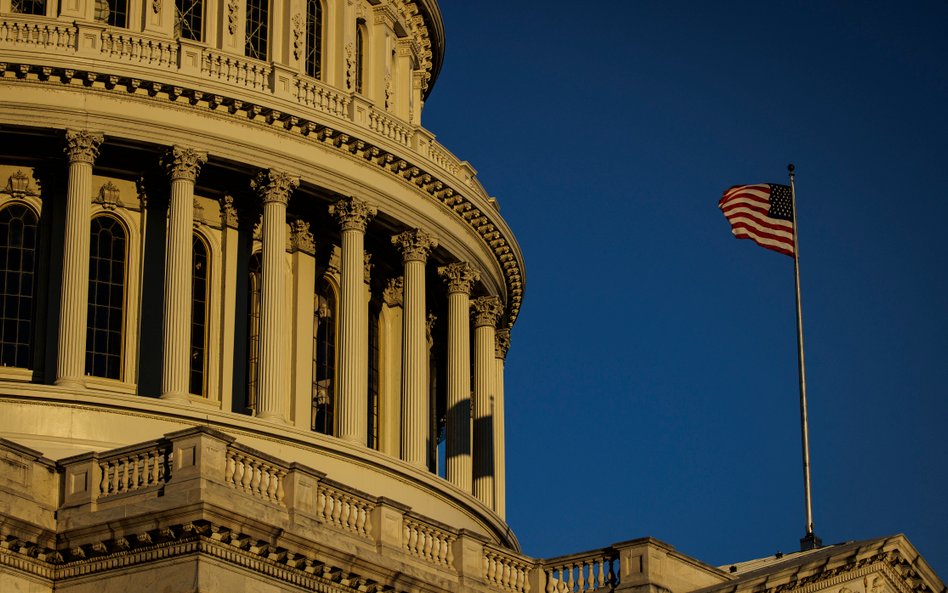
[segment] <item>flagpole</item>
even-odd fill
[[[813,523],[810,478],[808,424],[804,351],[799,263],[799,235],[797,223],[797,212],[795,194],[795,167],[792,163],[788,165],[791,191],[794,247],[794,262],[798,357],[798,364],[800,395],[803,471],[806,514],[806,535],[800,540],[801,552],[820,547],[822,542],[819,537],[815,535]]]

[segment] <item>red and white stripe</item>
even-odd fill
[[[763,247],[789,255],[794,257],[794,235],[792,222],[769,217],[771,188],[770,184],[755,184],[752,185],[735,186],[725,191],[718,205],[732,226],[732,232],[735,237],[742,239],[751,239]]]

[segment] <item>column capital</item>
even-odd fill
[[[289,247],[291,252],[300,251],[310,255],[315,255],[315,244],[314,237],[310,229],[310,225],[306,221],[299,219],[294,219],[290,224]]]
[[[457,262],[446,266],[442,266],[437,269],[438,274],[443,277],[448,287],[448,294],[459,293],[470,294],[474,283],[480,279],[480,272],[467,262]]]
[[[259,172],[255,179],[251,181],[251,187],[257,192],[264,204],[276,202],[286,205],[292,192],[299,184],[300,180],[299,176],[295,176],[285,172],[273,169],[267,169]]]
[[[420,229],[413,229],[399,234],[392,237],[392,243],[401,251],[404,262],[415,261],[426,261],[431,249],[438,246],[438,240],[432,235]]]
[[[337,218],[343,231],[350,230],[356,230],[361,232],[365,232],[367,224],[377,213],[377,209],[367,203],[353,197],[349,197],[339,201],[329,207],[329,213]]]
[[[495,358],[505,359],[510,346],[510,328],[504,328],[502,329],[498,329],[495,334]]]
[[[202,165],[206,163],[207,159],[207,153],[192,148],[175,145],[165,155],[163,162],[172,180],[181,179],[194,182],[199,174]]]
[[[80,130],[66,129],[66,146],[64,151],[67,155],[70,162],[82,162],[92,164],[98,155],[99,151],[99,147],[105,138],[102,133]]]
[[[503,312],[503,308],[499,298],[495,296],[482,296],[471,301],[471,309],[475,327],[488,326],[495,327]]]
[[[398,277],[388,279],[382,293],[383,301],[389,307],[403,307],[403,293],[404,277]]]

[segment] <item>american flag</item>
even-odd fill
[[[718,205],[731,225],[734,236],[743,239],[748,238],[765,248],[794,256],[794,239],[792,195],[790,186],[775,184],[755,184],[734,186],[725,191]]]

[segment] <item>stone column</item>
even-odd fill
[[[67,130],[65,151],[69,160],[64,236],[62,280],[60,307],[56,384],[67,386],[81,386],[85,371],[86,332],[88,299],[90,233],[90,207],[92,192],[92,176],[93,164],[103,139],[103,134],[80,130]]]
[[[375,208],[355,198],[346,198],[329,207],[330,213],[336,217],[341,227],[340,298],[337,343],[338,362],[336,383],[337,399],[335,408],[337,417],[337,436],[365,447],[367,441],[368,313],[364,295],[364,234],[369,221],[377,212]]]
[[[392,242],[401,250],[404,266],[403,305],[401,412],[401,459],[417,466],[427,468],[429,429],[429,407],[428,396],[429,366],[426,336],[425,265],[430,250],[438,245],[436,239],[425,231],[414,229],[392,237]]]
[[[167,226],[164,279],[163,332],[163,357],[161,397],[166,399],[188,401],[189,390],[193,240],[193,206],[195,182],[201,167],[206,161],[206,153],[175,145],[164,160],[171,179],[171,186]]]
[[[476,498],[491,509],[496,509],[494,493],[495,482],[494,451],[494,429],[493,410],[495,402],[494,377],[495,373],[495,332],[496,324],[502,313],[502,307],[499,298],[491,296],[476,298],[472,303],[475,331],[475,362],[473,444],[473,492]]]
[[[285,254],[287,241],[286,222],[287,203],[292,191],[299,185],[299,178],[280,171],[270,169],[259,174],[252,184],[263,202],[259,354],[258,359],[257,418],[285,423],[289,400],[288,361],[284,346],[289,330],[285,306],[286,286]]]
[[[469,264],[463,262],[441,267],[437,271],[446,281],[448,288],[447,400],[446,425],[446,476],[448,481],[468,493],[472,492],[471,436],[470,365],[470,293],[474,283],[479,279],[480,273]]]
[[[505,518],[506,510],[505,483],[505,429],[504,372],[505,358],[510,346],[510,328],[496,330],[495,339],[495,365],[494,388],[495,394],[494,417],[494,451],[496,511],[501,518]]]
[[[316,285],[315,242],[308,223],[302,220],[294,220],[290,225],[290,253],[292,276],[292,289],[290,303],[292,318],[291,326],[292,352],[291,376],[293,407],[292,420],[297,429],[307,431],[311,429],[313,399],[314,301],[314,289]]]

